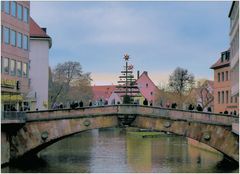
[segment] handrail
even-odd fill
[[[73,109],[45,110],[46,111],[33,111],[27,112],[27,121],[41,120],[64,119],[69,118],[67,119],[86,117],[93,117],[105,115],[105,116],[114,115],[130,115],[132,114],[140,116],[161,117],[166,117],[175,120],[179,120],[196,121],[205,123],[214,124],[230,125],[235,122],[239,122],[239,117],[221,114],[212,113],[208,112],[192,111],[183,110],[168,108],[155,107],[136,105],[108,105],[104,106],[85,107]]]
[[[1,114],[1,120],[13,120],[26,121],[27,115],[26,117],[26,112],[18,111],[2,111]]]
[[[133,104],[115,104],[117,105],[112,105],[94,106],[89,106],[79,107],[72,109],[72,108],[54,109],[45,110],[35,111],[28,111],[25,113],[36,113],[47,112],[62,111],[79,110],[88,109],[101,108],[106,107],[104,108],[111,107],[119,107],[123,106],[138,107],[149,108],[165,110],[174,111],[178,111],[190,113],[196,113],[212,115],[219,116],[224,116],[228,117],[239,118],[239,116],[238,115],[220,114],[221,113],[208,112],[192,110],[188,110],[180,109],[170,108],[154,106],[148,106]]]

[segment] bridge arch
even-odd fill
[[[31,153],[35,153],[55,142],[74,134],[84,131],[94,129],[111,127],[115,127],[127,120],[127,122],[132,121],[132,126],[160,131],[171,132],[179,135],[188,137],[208,145],[219,151],[230,158],[236,161],[239,161],[239,137],[231,131],[231,126],[233,122],[238,122],[238,117],[232,117],[218,114],[170,109],[155,107],[150,107],[135,105],[115,105],[111,106],[90,107],[74,109],[50,110],[47,111],[27,112],[27,120],[24,126],[12,137],[10,142],[11,146],[11,159],[15,159]]]

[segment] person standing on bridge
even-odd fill
[[[63,109],[63,103],[60,103],[59,108],[62,109]]]
[[[79,107],[83,107],[83,104],[82,99],[79,103]]]
[[[196,109],[198,110],[196,111],[203,111],[203,109],[200,104],[198,104]]]
[[[92,105],[92,101],[90,99],[89,104],[90,108]]]
[[[151,107],[153,105],[151,100],[150,105]]]
[[[145,99],[143,102],[143,105],[148,106],[148,102],[146,98]]]

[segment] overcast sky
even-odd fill
[[[229,23],[228,14],[231,6],[231,2],[31,2],[31,15],[36,22],[42,27],[46,27],[48,33],[52,38],[53,44],[50,50],[49,61],[51,68],[68,60],[77,61],[81,63],[84,72],[92,72],[93,84],[116,84],[124,63],[123,56],[127,52],[130,56],[130,61],[134,66],[135,72],[140,69],[140,73],[147,70],[149,75],[157,86],[161,82],[167,82],[169,74],[177,67],[182,67],[187,69],[194,74],[196,78],[202,78],[213,79],[213,71],[208,68],[220,57],[220,52],[229,48]]]

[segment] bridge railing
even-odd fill
[[[12,111],[2,111],[1,114],[1,120],[3,121],[12,120],[16,120],[22,122],[26,121],[26,112]]]
[[[117,110],[117,105],[112,106],[108,105],[106,106],[102,106],[84,107],[72,109],[68,108],[62,109],[56,109],[37,111],[28,111],[27,114],[27,121],[36,121],[41,120],[41,121],[45,120],[58,119],[68,118],[89,117],[99,116],[103,115],[105,116],[109,115],[109,116],[113,115],[117,115],[118,111]]]
[[[215,113],[207,112],[194,111],[175,109],[158,107],[154,107],[138,105],[108,105],[104,106],[99,106],[87,107],[72,109],[59,109],[55,110],[35,111],[31,111],[26,113],[28,114],[27,119],[28,121],[33,120],[55,119],[68,118],[73,118],[87,116],[115,115],[134,115],[155,117],[159,117],[168,118],[173,120],[177,120],[196,121],[206,123],[224,125],[230,125],[233,123],[238,123],[240,117],[236,116],[233,116]]]
[[[118,114],[125,114],[129,113],[138,115],[154,117],[159,117],[168,118],[174,120],[179,120],[194,121],[212,124],[225,125],[229,125],[229,126],[233,123],[238,123],[239,121],[239,117],[237,116],[227,115],[215,113],[208,112],[194,111],[167,108],[142,106],[124,105],[119,105]]]

